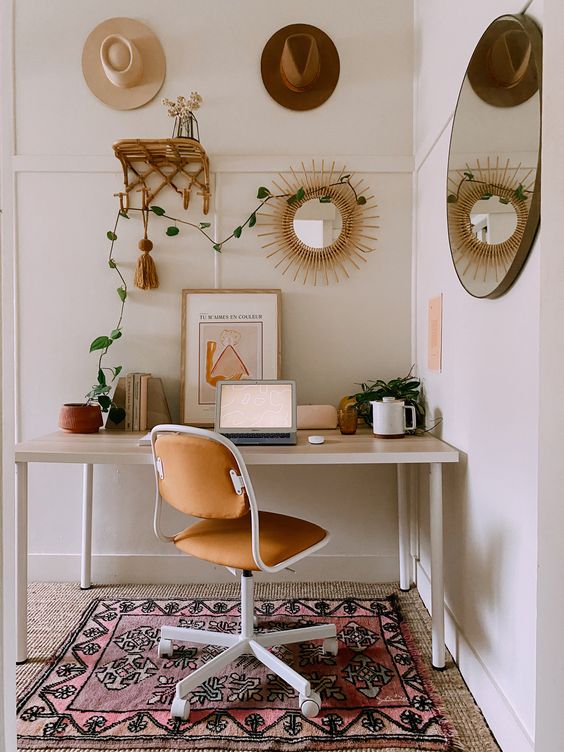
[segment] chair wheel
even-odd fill
[[[161,658],[165,657],[169,657],[173,655],[173,644],[171,640],[165,638],[161,638],[158,645],[158,656]]]
[[[177,697],[175,697],[172,703],[171,708],[171,716],[175,718],[185,721],[189,720],[190,710],[190,704],[188,699],[184,699]]]
[[[328,638],[323,641],[322,646],[322,652],[326,655],[337,656],[338,652],[338,641],[336,637],[331,637],[333,638]]]
[[[308,718],[313,718],[317,716],[321,707],[321,698],[319,694],[312,691],[308,697],[300,694],[299,699],[300,710],[303,715]]]

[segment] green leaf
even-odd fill
[[[125,301],[127,297],[127,293],[124,287],[122,286],[118,288],[117,287],[117,292],[120,299],[123,303]]]
[[[199,227],[200,225],[200,229],[206,229],[210,227],[211,227],[211,223],[207,222],[200,222]]]
[[[233,236],[236,238],[240,238],[242,233],[242,228],[240,225],[233,230]]]
[[[113,369],[114,371],[113,380],[117,377],[122,370],[122,366],[118,366]]]
[[[110,336],[112,340],[114,340],[119,339],[122,335],[122,333],[120,329],[115,329],[111,332]]]
[[[454,194],[449,194],[447,197],[447,203],[456,203],[458,200],[457,196]]]
[[[101,368],[98,371],[98,381],[99,385],[104,386],[106,386],[106,380],[104,372]]]
[[[93,340],[90,346],[89,352],[105,349],[111,345],[113,341],[109,337],[105,336],[99,336]]]
[[[474,179],[474,174],[471,172],[467,171],[463,173],[465,178],[470,181],[473,181]]]
[[[112,402],[110,397],[106,395],[100,395],[98,398],[98,402],[103,412],[107,412],[110,407]]]
[[[113,241],[117,240],[117,235],[112,231],[108,231],[106,234],[108,239],[111,241]]]
[[[260,199],[264,199],[271,195],[270,191],[266,188],[266,187],[262,186],[258,188],[257,194],[257,198]]]
[[[169,226],[166,230],[166,235],[169,236],[175,236],[179,234],[179,228],[175,226]]]
[[[256,225],[257,219],[256,215],[254,212],[250,217],[248,223],[249,227],[251,228]]]
[[[150,207],[150,210],[158,216],[162,216],[165,214],[165,210],[161,207],[154,205]]]
[[[339,178],[339,182],[345,182],[349,180],[351,176],[351,174],[347,174],[343,175]]]
[[[110,258],[108,262],[109,267],[113,269],[117,268],[117,265],[114,259]]]
[[[118,215],[126,219],[130,219],[129,218],[128,214],[124,211],[120,210]]]
[[[297,196],[298,195],[294,194],[287,199],[287,204],[290,205],[296,202],[297,200]]]
[[[91,397],[92,396],[97,397],[102,394],[108,394],[111,389],[111,387],[107,385],[96,385],[87,396]]]
[[[509,199],[504,197],[499,196],[499,202],[506,205],[509,204]]]
[[[332,200],[330,195],[325,195],[320,197],[319,198],[319,202],[322,203],[331,203]]]
[[[296,199],[299,201],[303,199],[305,195],[305,191],[303,187],[300,187],[296,193]]]
[[[357,204],[362,205],[366,204],[367,201],[365,197],[363,196],[358,196],[356,202]]]
[[[213,249],[217,252],[221,252],[222,248],[222,244],[220,243],[213,245]]]
[[[493,195],[493,194],[489,192],[485,192],[480,198],[480,200],[489,200]]]
[[[522,184],[518,184],[520,185],[515,189],[514,194],[515,197],[519,200],[526,200],[527,198]]]
[[[121,423],[125,419],[126,413],[125,409],[116,407],[112,407],[109,411],[108,419],[113,423],[117,425]]]

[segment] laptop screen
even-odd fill
[[[217,397],[220,401],[218,411],[218,430],[251,428],[260,429],[273,428],[289,430],[293,428],[293,383],[251,383],[247,382],[233,383],[220,383]]]

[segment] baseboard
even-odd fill
[[[92,557],[92,582],[110,584],[129,583],[152,584],[179,584],[195,582],[217,582],[232,581],[232,575],[224,568],[191,557],[174,555],[96,555]],[[326,556],[320,555],[307,557],[293,567],[295,572],[285,571],[267,576],[277,581],[320,581],[345,580],[365,582],[394,582],[399,577],[397,556]],[[28,557],[29,581],[68,582],[78,581],[80,576],[80,555],[32,554]]]
[[[466,637],[447,606],[445,612],[445,622],[446,644],[460,670],[463,677],[483,714],[499,745],[504,752],[534,752],[535,745],[533,740],[506,696]],[[430,579],[424,568],[418,562],[417,567],[417,587],[421,597],[427,608],[430,609],[431,599]]]

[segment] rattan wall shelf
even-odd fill
[[[130,197],[132,192],[141,192],[142,208],[147,208],[161,190],[168,185],[182,197],[184,210],[188,208],[191,190],[195,186],[199,195],[203,197],[203,213],[207,214],[209,210],[210,193],[208,156],[200,143],[194,139],[186,138],[172,139],[140,139],[120,140],[113,145],[114,151],[122,166],[125,191],[117,194],[120,200],[120,208],[126,212],[131,204]]]

